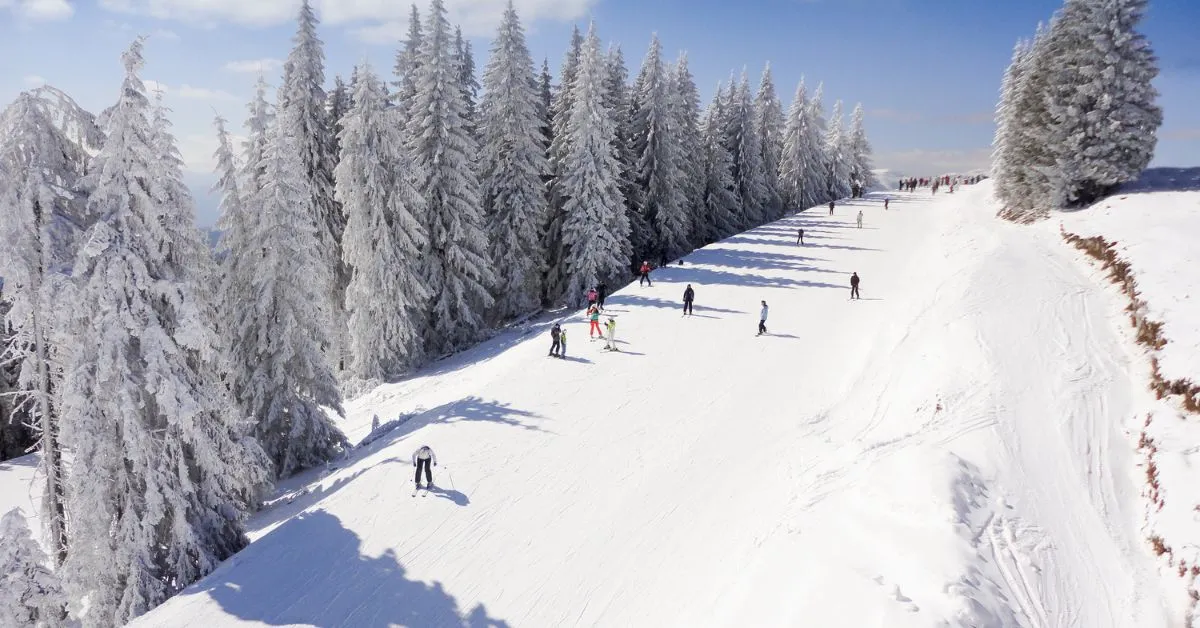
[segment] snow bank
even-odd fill
[[[1161,324],[1160,334],[1166,343],[1157,350],[1142,348],[1145,355],[1157,364],[1156,374],[1145,362],[1139,370],[1147,383],[1157,377],[1163,383],[1175,383],[1176,390],[1194,390],[1200,379],[1200,257],[1193,241],[1200,230],[1200,178],[1200,169],[1152,169],[1130,192],[1107,199],[1086,210],[1058,215],[1063,230],[1084,237],[1102,237],[1130,268],[1148,320]],[[1141,526],[1148,543],[1159,554],[1172,605],[1183,608],[1191,626],[1200,625],[1195,617],[1200,594],[1197,578],[1200,573],[1200,456],[1200,417],[1180,411],[1186,398],[1172,395],[1160,400],[1143,390],[1139,396],[1139,422],[1132,434],[1138,445],[1140,482],[1145,503]],[[1097,281],[1108,282],[1097,269]],[[1135,332],[1126,332],[1131,344]]]

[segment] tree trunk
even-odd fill
[[[56,418],[51,410],[51,389],[45,336],[41,327],[40,314],[42,287],[39,282],[34,291],[37,303],[32,312],[32,330],[34,337],[38,376],[37,392],[40,416],[42,464],[46,475],[46,488],[44,496],[44,515],[51,546],[50,551],[56,568],[61,566],[66,558],[67,550],[66,521],[64,501],[62,458],[58,438],[58,427]]]

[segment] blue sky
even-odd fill
[[[824,81],[827,109],[837,99],[865,104],[877,165],[915,174],[985,167],[993,129],[991,118],[1001,76],[1017,38],[1027,36],[1060,5],[1059,0],[1010,0],[1003,2],[940,0],[517,0],[536,59],[547,57],[556,69],[569,39],[570,24],[595,19],[602,39],[622,45],[631,73],[636,73],[652,32],[657,32],[671,57],[684,49],[706,100],[717,83],[746,67],[755,86],[765,62],[770,61],[785,108],[801,76],[812,86]],[[279,60],[287,56],[297,0],[0,0],[0,102],[9,103],[19,92],[44,81],[70,93],[85,107],[97,112],[115,99],[120,79],[119,54],[137,34],[148,35],[146,79],[162,83],[204,225],[215,220],[215,200],[205,193],[211,182],[214,110],[240,127],[259,67],[276,83]],[[1200,164],[1200,49],[1195,42],[1200,6],[1196,0],[1152,0],[1144,29],[1160,58],[1162,73],[1157,82],[1165,115],[1155,165],[1196,166]],[[407,3],[402,0],[315,0],[326,46],[328,75],[349,73],[355,63],[367,59],[380,71],[389,71],[399,35],[406,29]],[[446,0],[452,16],[472,38],[480,70],[485,63],[490,37],[506,0]]]

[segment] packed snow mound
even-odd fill
[[[891,210],[882,210],[881,195],[795,215],[702,249],[652,275],[653,286],[631,285],[608,298],[620,352],[603,352],[578,312],[565,317],[567,359],[547,358],[549,319],[535,323],[348,403],[347,433],[355,443],[370,433],[372,419],[416,415],[362,448],[342,467],[321,470],[253,521],[254,542],[209,577],[139,620],[136,626],[579,626],[606,625],[1019,626],[1158,626],[1170,624],[1154,562],[1139,535],[1140,505],[1130,442],[1122,431],[1135,415],[1136,356],[1119,330],[1122,304],[1053,232],[1001,223],[986,183],[939,195],[889,193]],[[434,491],[413,497],[411,452],[426,443],[438,453]],[[680,298],[687,283],[696,291],[695,316],[682,317]],[[862,300],[849,301],[849,273],[862,277]],[[755,337],[763,300],[770,304],[766,336]]]

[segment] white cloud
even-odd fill
[[[929,150],[919,149],[877,154],[872,157],[878,167],[886,169],[898,175],[911,176],[935,176],[939,174],[955,172],[986,171],[990,169],[991,159],[991,148],[978,148],[976,149],[950,150]]]
[[[264,58],[262,59],[232,61],[225,64],[224,69],[231,72],[240,73],[252,73],[256,74],[263,73],[269,73],[282,66],[282,60],[271,58]]]
[[[147,15],[159,18],[206,24],[233,23],[250,26],[266,26],[289,22],[295,18],[301,0],[100,0],[101,6],[113,12]],[[405,32],[411,3],[392,0],[312,0],[319,16],[327,25],[353,27],[353,32],[365,42],[394,42]],[[472,36],[490,35],[499,22],[508,0],[447,0],[446,5],[451,22],[462,26],[465,33]],[[517,9],[525,23],[530,25],[538,21],[554,21],[571,20],[582,17],[599,0],[514,0]],[[39,0],[61,2],[66,0]]]
[[[68,0],[0,0],[0,8],[6,8],[12,10],[18,17],[32,21],[54,21],[68,19],[74,14],[74,9]]]
[[[23,78],[24,83],[31,86],[35,87],[39,87],[44,85],[47,83],[46,79],[40,76],[36,75],[28,75]]]
[[[213,89],[191,86],[187,84],[182,84],[175,93],[181,98],[194,100],[217,101],[235,101],[239,99],[232,94],[218,89]]]
[[[209,133],[190,133],[182,134],[177,137],[177,145],[184,163],[185,170],[197,173],[212,173],[217,163],[214,156],[218,144],[215,132]]]
[[[167,29],[157,29],[151,33],[150,40],[169,41],[180,41],[181,39],[180,35],[174,31]]]

